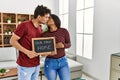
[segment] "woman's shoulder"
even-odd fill
[[[60,28],[60,31],[64,32],[68,32],[69,31],[65,28]]]
[[[67,31],[67,29],[65,28],[60,28],[60,30]]]

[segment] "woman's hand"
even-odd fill
[[[64,44],[62,42],[58,42],[56,45],[56,48],[64,48]]]
[[[43,56],[47,56],[51,54],[51,52],[46,52],[44,53],[37,53],[38,55]]]

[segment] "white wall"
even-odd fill
[[[94,40],[93,44],[94,42],[93,51],[93,59],[91,60],[86,59],[81,57],[77,57],[77,60],[82,63],[84,64],[84,72],[85,72],[95,77],[99,80],[109,80],[110,64],[110,55],[113,53],[120,52],[120,4],[119,6],[120,0],[95,0],[95,7],[94,30]]]
[[[69,22],[68,27],[69,25],[68,29],[70,34],[71,41],[71,45],[73,45],[69,48],[71,49],[68,49],[68,52],[73,53],[73,54],[77,52],[75,51],[76,49],[76,44],[75,46],[76,42],[75,43],[76,35],[76,28],[75,30],[76,24],[76,5],[75,7],[76,3],[76,0],[69,0],[69,4],[72,4],[70,5],[69,6],[69,21],[68,19]],[[71,5],[72,5],[72,6],[71,7]]]
[[[53,13],[57,13],[57,10],[55,6],[56,6],[55,1],[57,0],[9,0],[11,1],[7,0],[0,0],[0,12],[16,13],[20,13],[33,14],[34,13],[34,9],[35,9],[37,5],[41,5],[42,4],[46,6],[51,9]]]
[[[85,72],[95,77],[99,80],[109,80],[110,60],[110,55],[113,53],[120,52],[120,4],[119,6],[120,0],[95,0],[95,10],[94,27],[94,34],[93,59],[91,60],[86,59],[78,56],[77,59],[80,62],[84,64],[84,72]],[[0,0],[0,12],[5,12],[22,13],[27,13],[31,14],[33,13],[35,8],[38,4],[41,5],[41,4],[46,5],[53,11],[51,12],[58,14],[58,4],[56,4],[57,0],[23,0],[25,1],[19,0]],[[75,53],[75,28],[76,24],[75,19],[76,15],[75,14],[75,0],[70,0],[70,4],[73,6],[70,6],[69,13],[69,28],[70,34],[72,41],[72,46],[69,51],[71,53]]]

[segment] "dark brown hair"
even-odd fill
[[[60,28],[61,24],[61,22],[58,16],[54,14],[51,14],[50,16],[53,20],[57,28]]]
[[[35,10],[34,13],[34,18],[37,18],[39,16],[37,15],[44,16],[46,14],[51,14],[51,10],[47,8],[47,7],[42,5],[40,6],[38,5]]]

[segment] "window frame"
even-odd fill
[[[94,23],[94,0],[91,0],[91,1],[93,1],[91,4],[92,4],[92,6],[88,6],[87,8],[86,5],[85,1],[87,1],[87,0],[81,0],[81,4],[83,2],[83,6],[80,5],[79,3],[80,6],[81,6],[81,8],[78,8],[78,2],[77,1],[79,1],[80,2],[80,0],[77,0],[76,3],[77,5],[76,5],[76,53],[78,55],[88,59],[92,59],[92,56],[93,56],[93,23]],[[90,32],[88,32],[89,30],[86,30],[87,29],[89,28],[87,24],[87,28],[85,29],[85,22],[87,22],[87,20],[86,20],[87,18],[85,19],[86,15],[85,14],[87,13],[85,11],[90,10],[90,9],[93,9],[91,15],[92,14],[92,21],[91,21],[91,25],[92,25],[90,29],[92,28],[92,30]],[[81,21],[81,23],[78,21],[79,19],[78,19],[78,16],[77,16],[79,12],[80,15],[81,15],[79,18],[81,19],[82,18],[83,20],[80,20]],[[90,49],[86,48],[86,45],[90,44],[91,45],[91,48],[89,47]],[[88,39],[89,36],[89,41],[85,40],[85,39]],[[80,45],[80,42],[77,41],[81,41],[81,45]],[[78,27],[79,24],[81,27]],[[79,37],[83,39],[79,39]],[[91,19],[91,18],[88,18],[88,19]],[[91,51],[88,53],[88,51]],[[87,31],[86,33],[85,30]],[[81,31],[80,29],[82,29]],[[81,48],[80,50],[79,48]],[[91,41],[91,42],[88,42]],[[82,17],[80,18],[80,17]],[[83,36],[81,37],[81,36]],[[86,36],[88,36],[86,37]],[[88,43],[86,44],[86,43]],[[90,1],[90,0],[89,0]],[[87,3],[88,4],[88,3]],[[89,5],[90,5],[90,4]],[[89,11],[90,12],[90,11]],[[81,12],[81,13],[80,12]],[[85,20],[86,20],[86,21]],[[79,22],[79,23],[78,23]],[[80,23],[80,24],[79,23]],[[79,30],[80,30],[80,31]],[[91,40],[90,40],[91,39]]]

